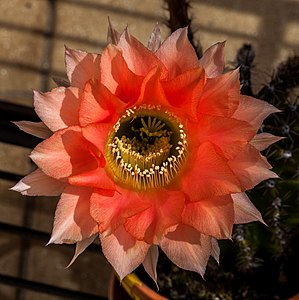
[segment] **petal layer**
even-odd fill
[[[162,190],[153,192],[149,195],[145,193],[144,197],[151,205],[150,207],[135,215],[127,219],[124,225],[127,231],[138,240],[143,240],[150,244],[156,243],[174,226],[180,223],[185,199],[184,194],[178,191],[173,191]]]
[[[234,213],[233,202],[230,196],[229,195],[225,196],[220,196],[194,202],[190,202],[186,204],[184,209],[183,216],[183,223],[193,227],[200,232],[206,235],[212,236],[218,239],[222,239],[231,238],[233,223],[234,225]]]
[[[150,246],[144,242],[138,241],[131,236],[121,225],[114,233],[108,236],[103,237],[102,235],[100,236],[102,248],[103,253],[118,274],[121,280],[127,275],[137,268],[144,260],[147,254],[148,250]]]
[[[51,238],[48,244],[53,243],[57,244],[66,243],[74,243],[88,238],[98,232],[98,228],[97,224],[91,216],[90,213],[90,197],[93,190],[86,188],[80,188],[69,186],[63,192],[59,201],[56,209],[54,221],[54,225]]]
[[[30,196],[56,196],[60,195],[65,188],[66,184],[60,181],[48,176],[39,169],[37,169],[31,173],[23,178],[13,187],[10,189],[19,192],[23,195]]]
[[[218,76],[222,74],[224,67],[224,52],[225,42],[221,42],[223,43],[217,43],[212,46],[205,51],[202,58],[199,60],[200,64],[205,70],[206,74],[208,78],[213,78]]]
[[[34,104],[35,110],[38,115],[48,128],[54,131],[65,128],[69,126],[78,125],[79,123],[79,100],[81,92],[78,88],[72,87],[66,88],[62,87],[58,87],[47,93],[34,92]]]
[[[211,253],[211,238],[200,233],[191,227],[185,225],[181,225],[173,232],[168,233],[160,242],[160,246],[170,260],[178,266],[186,270],[194,271],[198,273],[202,276],[204,275],[206,267],[209,257]]]
[[[206,142],[198,147],[197,151],[192,158],[189,159],[192,163],[185,172],[182,173],[181,178],[181,183],[182,189],[189,197],[191,201],[197,201],[201,199],[207,199],[216,196],[224,195],[241,191],[240,183],[228,165],[226,160],[217,154],[213,146],[210,142]]]
[[[71,49],[67,47],[65,49],[65,59],[67,75],[72,86],[78,87],[83,89],[87,81],[91,79],[98,79],[100,70],[100,62],[101,56],[97,54],[88,53],[83,51]]]
[[[51,136],[52,133],[46,125],[42,122],[36,122],[24,121],[21,121],[17,122],[13,122],[18,128],[27,133],[43,139],[45,139]]]
[[[168,72],[167,78],[171,79],[175,77],[181,73],[188,70],[198,67],[199,65],[198,59],[195,51],[188,39],[187,35],[188,31],[187,27],[176,30],[170,35],[162,44],[160,48],[156,51],[156,55],[159,59],[165,66]]]
[[[247,190],[252,188],[260,182],[269,178],[277,178],[278,176],[273,172],[269,170],[271,166],[264,157],[261,156],[258,150],[256,150],[252,145],[247,145],[234,159],[229,161],[228,163],[230,167],[235,174],[242,185],[243,190]]]

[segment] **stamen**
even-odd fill
[[[106,144],[105,156],[108,163],[110,173],[118,183],[130,188],[141,190],[162,187],[170,184],[174,178],[178,175],[184,164],[187,150],[187,142],[184,127],[180,122],[177,117],[168,112],[162,112],[161,107],[149,106],[144,105],[138,108],[128,109],[125,113],[115,124]]]

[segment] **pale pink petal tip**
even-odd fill
[[[161,33],[160,28],[158,24],[159,23],[157,23],[152,32],[148,42],[148,46],[147,47],[150,51],[155,52],[160,48],[161,44]]]
[[[68,264],[66,268],[69,268],[75,261],[80,254],[84,252],[84,251],[95,239],[97,235],[98,234],[94,234],[94,235],[88,238],[83,240],[76,243],[76,248],[75,253],[72,259],[69,264]]]
[[[224,67],[225,63],[224,62],[224,54],[225,40],[224,42],[220,42],[215,44],[209,48],[204,52],[203,56],[200,60],[200,65],[205,69],[206,75],[209,78],[213,78],[218,76],[222,74]]]
[[[148,274],[154,281],[157,287],[158,290],[159,288],[157,282],[157,270],[156,270],[158,259],[159,254],[158,247],[154,245],[152,245],[149,249],[144,261],[143,260],[143,265],[145,270]]]
[[[285,137],[274,136],[274,135],[267,133],[262,133],[255,135],[255,136],[250,142],[250,144],[254,146],[257,150],[262,151],[269,147],[272,144],[285,138]]]
[[[14,191],[19,192],[23,195],[30,196],[56,196],[60,195],[65,187],[65,183],[59,181],[46,175],[39,168],[19,181],[15,186],[10,189]]]
[[[253,204],[245,193],[239,193],[235,194],[232,194],[232,197],[234,205],[235,220],[234,221],[235,224],[242,224],[251,222],[255,221],[259,221],[264,224],[266,224],[265,223],[262,218],[261,214]]]
[[[19,121],[17,122],[11,122],[14,124],[21,130],[27,133],[40,138],[45,139],[51,136],[52,133],[50,129],[42,122],[37,122],[23,121]]]
[[[115,29],[111,23],[109,16],[108,18],[108,27],[107,38],[107,42],[112,44],[117,45],[120,39],[121,34],[117,31]]]
[[[213,238],[211,238],[211,245],[212,247],[211,252],[211,256],[215,259],[218,264],[219,264],[220,250],[217,239]]]

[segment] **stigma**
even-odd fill
[[[171,113],[166,111],[162,111],[160,107],[143,105],[129,109],[118,119],[108,137],[105,149],[105,156],[107,163],[108,172],[118,184],[130,188],[137,190],[144,190],[153,189],[166,186],[173,182],[180,172],[184,164],[187,152],[187,142],[185,130],[183,125],[176,116]]]

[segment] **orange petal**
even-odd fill
[[[253,139],[250,142],[250,144],[260,151],[264,150],[270,146],[272,144],[282,139],[284,139],[284,137],[280,137],[267,133],[262,133],[255,135]]]
[[[237,224],[242,224],[251,222],[256,221],[264,222],[260,213],[256,208],[251,202],[247,195],[244,193],[239,193],[235,194],[231,194],[233,201],[235,216],[234,223]]]
[[[62,194],[57,206],[55,214],[54,225],[51,238],[48,244],[53,243],[57,244],[66,243],[74,243],[88,238],[98,232],[97,223],[93,219],[90,214],[90,198],[92,191],[91,189],[79,187],[79,188],[68,186]]]
[[[13,122],[18,128],[27,133],[43,139],[45,139],[51,136],[52,134],[51,130],[42,122],[37,122],[23,121],[19,121],[17,122]]]
[[[189,197],[191,201],[197,201],[201,199],[207,199],[216,196],[224,195],[232,193],[236,193],[241,191],[240,183],[229,167],[226,160],[217,154],[212,144],[208,142],[205,142],[198,148],[196,153],[194,153],[194,157],[189,158],[190,165],[185,172],[181,174],[181,185],[183,190]]]
[[[156,55],[159,59],[165,66],[168,71],[168,79],[171,79],[184,72],[191,69],[196,68],[199,66],[198,58],[194,49],[190,43],[187,36],[188,32],[188,28],[186,27],[177,30],[170,35],[162,44],[160,48],[156,51]]]
[[[227,196],[220,196],[194,202],[190,202],[186,204],[183,214],[183,223],[193,227],[201,233],[207,235],[212,236],[218,239],[224,239],[231,238],[232,230],[234,222],[234,211],[233,202],[230,196],[226,195]]]
[[[167,234],[161,241],[159,245],[165,253],[170,260],[179,267],[187,270],[194,271],[198,273],[202,276],[204,275],[206,267],[209,257],[211,254],[211,237],[202,234],[193,228],[185,225],[179,225],[175,231]]]
[[[227,159],[231,159],[237,155],[255,135],[255,132],[251,126],[246,122],[245,122],[230,118],[213,116],[203,115],[199,117],[199,121],[196,125],[197,132],[192,135],[194,140],[196,136],[197,141],[201,143],[208,141],[219,147],[224,155]]]
[[[252,97],[241,95],[240,100],[240,104],[237,110],[233,113],[233,118],[244,121],[248,122],[257,131],[260,127],[265,118],[272,113],[279,112],[281,112],[280,111],[270,104],[264,101],[259,100]]]
[[[265,158],[260,155],[259,151],[252,146],[251,145],[247,145],[244,150],[237,155],[234,159],[229,161],[228,163],[230,167],[241,183],[244,190],[250,189],[262,181],[269,178],[277,178],[278,176],[273,172],[269,170],[272,167],[267,162]]]
[[[99,225],[99,231],[105,235],[109,234],[126,221],[126,219],[144,210],[149,207],[150,203],[142,198],[143,195],[129,190],[118,188],[119,190],[113,193],[112,192],[106,193],[101,192],[103,191],[95,190],[91,198],[91,213],[93,217]]]
[[[22,179],[13,187],[10,189],[19,192],[23,195],[30,196],[56,196],[60,195],[65,188],[66,184],[60,181],[50,177],[43,173],[39,168],[34,171]]]
[[[118,45],[117,45],[122,51],[123,56],[128,66],[131,71],[138,75],[145,76],[152,68],[156,67],[160,63],[156,56],[140,42],[134,37],[126,30],[125,30],[121,36]]]
[[[140,89],[144,76],[137,75],[130,70],[123,56],[121,51],[113,45],[108,45],[106,49],[104,50],[101,61],[101,82],[117,97],[126,103],[130,102],[134,103],[138,98],[140,93]]]
[[[100,167],[97,168],[89,171],[88,171],[77,174],[78,175],[73,175],[68,178],[68,182],[73,185],[79,186],[83,186],[102,189],[115,190],[115,184],[113,180],[108,176],[104,168]]]
[[[230,117],[235,112],[238,107],[240,99],[240,90],[239,73],[239,69],[237,69],[215,78],[211,78],[207,80],[203,93],[202,93],[198,107],[198,112],[204,114],[219,116],[223,116]]]
[[[202,92],[205,81],[205,76],[202,68],[198,68],[189,70],[181,74],[169,81],[164,81],[161,83],[165,93],[167,99],[170,104],[177,108],[176,112],[178,115],[187,114],[191,115],[193,118],[196,117],[196,110],[201,92]]]
[[[83,137],[78,127],[71,127],[59,131],[55,133],[48,139],[37,145],[30,155],[31,158],[44,173],[49,176],[58,179],[64,179],[72,175],[76,175],[82,173],[98,168],[98,163],[91,150],[91,146]]]
[[[118,274],[121,280],[127,275],[136,269],[144,260],[150,246],[142,241],[138,241],[131,236],[121,225],[113,234],[103,237],[101,234],[100,236],[102,248],[103,253]]]
[[[80,107],[79,114],[80,125],[84,127],[90,124],[100,122],[105,122],[109,121],[117,116],[124,111],[125,104],[120,101],[103,85],[97,81],[93,83],[89,81],[85,86],[82,96]]]
[[[136,105],[139,104],[141,105],[145,104],[150,105],[154,105],[158,107],[168,107],[170,106],[165,96],[165,94],[160,81],[161,68],[158,66],[158,67],[153,69],[148,73],[143,82],[141,88],[141,92],[138,100],[137,101]]]
[[[143,262],[143,265],[145,270],[154,281],[158,288],[157,281],[157,270],[156,270],[158,259],[159,254],[158,247],[154,245],[151,245]]]
[[[213,78],[218,76],[222,74],[224,67],[224,52],[225,42],[220,42],[222,43],[217,43],[210,47],[204,52],[203,57],[199,60],[200,64],[205,70],[206,74],[208,78]]]
[[[127,231],[138,240],[143,240],[150,244],[154,242],[155,243],[175,225],[181,222],[181,216],[183,209],[185,198],[183,193],[176,191],[170,191],[163,190],[159,191],[153,192],[149,194],[144,194],[144,198],[148,200],[151,204],[150,207],[127,219],[124,225]]]
[[[87,81],[91,79],[98,79],[100,72],[100,62],[101,56],[98,54],[94,54],[72,49],[65,47],[65,59],[67,75],[72,86],[75,86],[83,89]]]
[[[50,130],[54,131],[79,124],[79,99],[82,91],[77,88],[73,87],[66,88],[62,87],[58,87],[47,93],[41,93],[34,90],[34,104],[35,110],[38,115],[44,123]]]
[[[83,128],[82,129],[82,133],[85,139],[92,143],[101,153],[105,153],[105,147],[107,140],[108,135],[111,130],[112,130],[113,126],[113,124],[109,123],[94,123],[96,124],[91,124]]]

